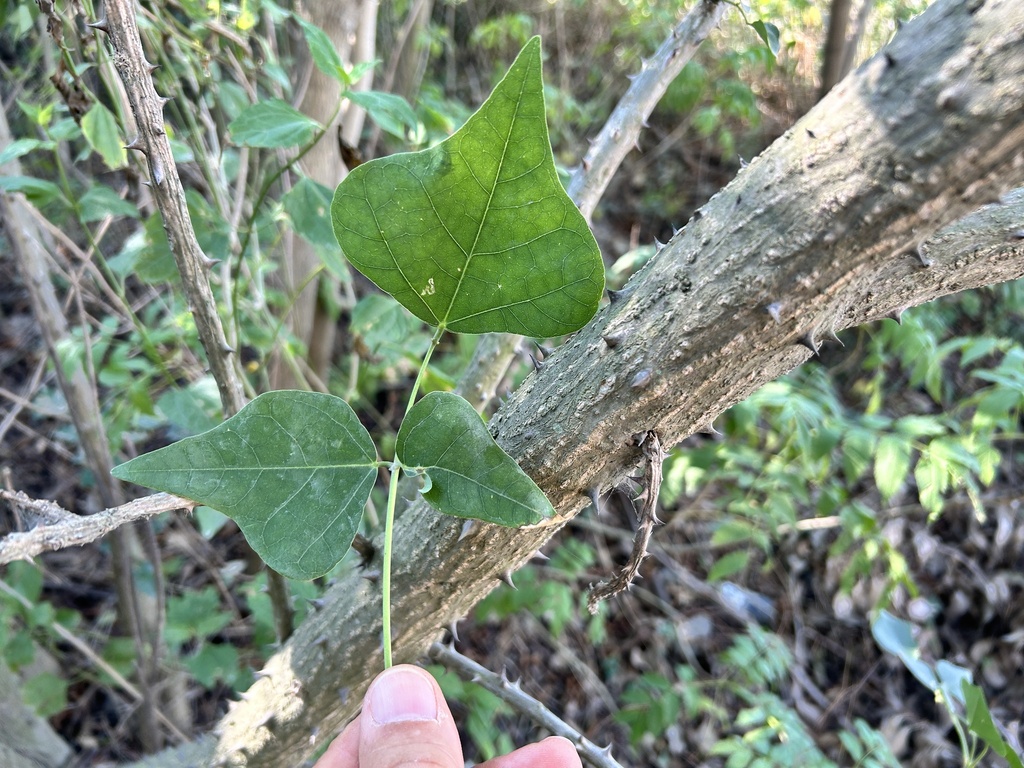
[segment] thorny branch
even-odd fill
[[[195,502],[165,493],[159,493],[137,499],[122,505],[87,516],[73,514],[51,501],[32,499],[22,492],[0,490],[0,497],[9,502],[14,509],[29,513],[38,523],[28,531],[11,533],[0,539],[0,565],[19,560],[27,560],[42,553],[90,543],[125,525],[149,518],[162,513],[179,509],[190,511],[196,506]]]
[[[569,740],[573,743],[582,759],[595,768],[623,768],[611,755],[611,745],[600,748],[583,736],[578,730],[558,717],[540,702],[525,692],[519,683],[510,681],[504,671],[501,675],[497,675],[449,646],[439,643],[433,643],[428,652],[428,657],[453,671],[465,680],[478,684],[504,701],[517,711],[530,718],[537,726]]]
[[[588,610],[595,615],[599,603],[626,590],[637,576],[641,563],[648,555],[647,548],[655,525],[660,523],[656,514],[657,502],[662,480],[662,467],[665,455],[659,436],[654,430],[642,433],[638,441],[645,459],[644,480],[644,490],[640,497],[643,502],[641,509],[637,512],[638,527],[634,537],[633,546],[629,559],[620,572],[610,579],[592,587],[588,599]]]

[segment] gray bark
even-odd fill
[[[834,332],[955,291],[1024,276],[1024,194],[997,197],[1024,181],[1024,6],[1015,0],[964,3],[939,0],[881,54],[844,81],[710,202],[626,287],[625,294],[555,352],[540,371],[531,376],[490,423],[499,441],[548,494],[560,517],[539,527],[511,530],[480,524],[460,539],[462,522],[443,517],[420,503],[413,503],[395,526],[394,610],[396,662],[417,660],[445,626],[463,615],[496,585],[499,574],[522,565],[568,519],[588,504],[589,490],[610,488],[641,459],[631,435],[653,429],[671,446],[762,385],[801,364],[811,353],[798,342],[805,335],[816,342]],[[353,572],[333,586],[321,608],[268,663],[263,675],[203,742],[188,746],[188,757],[156,756],[144,764],[290,766],[332,737],[355,712],[368,682],[381,669],[379,586]],[[950,229],[930,235],[987,203],[992,203]]]

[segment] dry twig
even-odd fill
[[[641,497],[643,504],[638,513],[638,526],[629,560],[620,572],[610,579],[592,587],[588,600],[588,609],[592,615],[596,612],[599,603],[626,590],[636,577],[643,559],[648,555],[647,547],[650,540],[654,525],[660,523],[656,515],[657,502],[662,479],[662,466],[665,456],[660,439],[656,432],[650,431],[643,434],[639,441],[645,458],[644,483],[645,489]]]
[[[134,500],[125,504],[88,516],[82,516],[71,513],[51,501],[33,499],[21,492],[0,490],[0,497],[22,510],[30,512],[42,523],[27,531],[10,533],[0,541],[0,565],[19,560],[27,560],[42,553],[90,543],[125,525],[150,518],[162,513],[178,509],[192,510],[196,503],[164,492]]]
[[[457,674],[464,679],[478,684],[507,703],[517,711],[529,717],[534,723],[556,735],[566,738],[574,744],[582,759],[595,768],[623,768],[611,755],[611,746],[600,748],[586,738],[576,729],[554,714],[540,702],[522,690],[519,682],[510,681],[504,671],[501,675],[497,675],[449,646],[435,642],[428,651],[429,657]]]

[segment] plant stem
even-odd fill
[[[391,472],[385,522],[383,555],[382,556],[382,621],[384,668],[388,670],[392,665],[392,651],[390,597],[392,543],[395,509],[397,500],[399,475],[402,465],[396,456],[391,466]]]
[[[392,651],[390,593],[393,531],[400,473],[404,466],[396,454],[391,464],[391,472],[385,520],[384,539],[382,558],[382,622],[384,669],[392,667]],[[416,378],[411,389],[405,414],[406,417],[414,404],[430,360],[444,332],[444,327],[439,325],[424,356]]]

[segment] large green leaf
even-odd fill
[[[581,328],[596,311],[605,280],[600,252],[584,219],[560,185],[553,162],[545,118],[539,37],[530,40],[489,98],[461,129],[439,145],[426,150],[380,158],[355,168],[337,188],[331,208],[335,233],[349,262],[417,316],[430,324],[461,333],[511,332],[538,337],[559,336]]]
[[[372,441],[349,405],[337,397],[316,393],[279,391],[263,394],[217,428],[137,458],[115,468],[113,474],[120,479],[183,496],[220,511],[236,521],[254,550],[271,566],[288,577],[310,580],[327,572],[344,556],[352,541],[377,472],[376,454]]]
[[[127,154],[119,130],[116,118],[106,107],[97,102],[88,111],[81,120],[81,130],[90,146],[102,157],[106,165],[113,171],[126,166]]]
[[[401,463],[410,470],[424,473],[427,479],[422,491],[423,496],[442,513],[460,517],[473,518],[512,527],[537,523],[554,515],[554,510],[541,490],[494,441],[479,415],[466,400],[452,393],[431,392],[415,404],[403,421],[397,437],[396,452]]]

